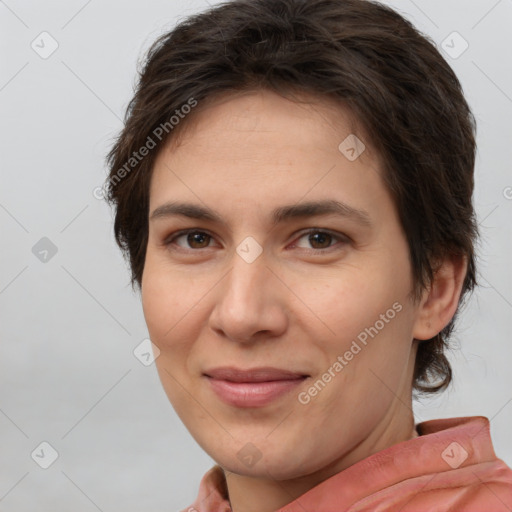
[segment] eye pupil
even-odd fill
[[[328,233],[322,233],[318,232],[310,235],[309,236],[309,240],[312,244],[313,246],[315,242],[320,242],[320,246],[321,245],[325,247],[329,247],[330,243],[331,235]],[[327,245],[324,243],[327,238]]]
[[[193,243],[198,242],[197,237],[204,239],[208,239],[209,235],[199,232],[193,232],[188,234],[187,241],[188,242],[190,246],[195,247]],[[199,244],[201,245],[201,243],[199,240]]]

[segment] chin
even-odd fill
[[[297,461],[292,461],[288,464],[283,464],[283,461],[274,456],[269,458],[262,458],[251,467],[241,462],[236,458],[230,457],[226,457],[225,462],[218,460],[217,463],[222,466],[224,470],[240,475],[257,478],[271,478],[280,481],[290,480],[304,476],[310,472],[302,465],[297,464]]]
[[[304,441],[298,440],[293,443],[286,443],[280,440],[275,443],[266,442],[262,439],[261,441],[243,443],[239,441],[222,450],[217,445],[211,449],[205,449],[210,447],[203,447],[214,461],[227,471],[240,475],[257,478],[271,478],[279,481],[288,480],[305,476],[318,470],[323,466],[322,461],[313,461],[314,452],[304,452],[300,454],[292,447]],[[261,451],[256,446],[265,446]]]

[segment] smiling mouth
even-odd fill
[[[223,402],[236,407],[263,407],[284,396],[301,384],[309,375],[276,368],[258,368],[245,370],[229,367],[231,368],[219,368],[207,371],[203,374],[213,391]]]

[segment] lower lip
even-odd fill
[[[215,379],[207,377],[214,392],[227,404],[238,407],[260,407],[268,404],[302,384],[305,378],[289,380],[270,381],[266,382],[242,383]]]

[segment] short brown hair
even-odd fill
[[[350,109],[384,162],[384,177],[395,202],[409,246],[415,298],[432,282],[437,263],[449,254],[464,255],[468,264],[460,301],[476,285],[474,243],[478,234],[472,202],[475,154],[475,121],[456,76],[429,38],[391,8],[370,0],[233,0],[181,21],[172,31],[158,38],[147,53],[134,96],[127,108],[124,127],[107,157],[110,174],[107,185],[107,201],[116,208],[114,231],[117,243],[130,262],[132,286],[141,284],[148,238],[149,188],[153,164],[160,148],[176,133],[168,118],[192,100],[200,102],[222,93],[266,88],[284,94],[288,91],[300,91],[322,97],[333,98]],[[421,393],[432,393],[446,388],[452,378],[452,370],[444,352],[454,326],[455,316],[435,338],[419,342],[414,375],[414,389]],[[158,147],[141,159],[129,160],[150,138]]]

